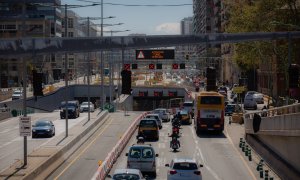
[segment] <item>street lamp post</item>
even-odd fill
[[[113,75],[114,71],[113,73],[112,61],[111,63],[112,59],[110,59],[109,64],[110,73],[109,80],[109,84],[110,100],[110,105],[112,102],[112,95],[114,90],[113,89]],[[109,31],[103,31],[111,34],[111,38],[113,35],[113,33],[126,32],[131,31],[129,30],[114,30],[116,31],[111,30]],[[119,89],[119,79],[118,81],[118,91]],[[124,24],[122,23],[118,23],[120,24],[116,24],[119,25]],[[117,92],[118,96],[120,95]],[[123,55],[123,50],[122,53]],[[110,57],[112,57],[111,55]],[[119,78],[120,80],[120,77]]]

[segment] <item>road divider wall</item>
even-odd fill
[[[127,130],[122,137],[114,147],[107,157],[102,163],[99,167],[97,171],[94,175],[92,179],[95,180],[104,180],[111,169],[113,165],[126,146],[126,145],[137,128],[137,126],[141,119],[144,118],[147,113],[146,112],[142,114],[137,118],[135,119],[131,125]]]

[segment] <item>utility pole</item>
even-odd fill
[[[65,54],[65,98],[64,96],[65,100],[65,107],[62,108],[65,108],[65,120],[66,118],[65,124],[66,128],[65,137],[68,137],[68,108],[67,110],[68,104],[68,56],[66,51]],[[64,17],[65,24],[64,22],[65,28],[64,26],[65,30],[65,36],[63,37],[67,37],[67,27],[68,23],[67,19],[68,21],[67,14],[67,4],[65,4],[65,19]]]
[[[26,105],[26,101],[27,97],[26,96],[27,78],[27,73],[26,60],[23,56],[22,58],[23,66],[23,113],[24,111],[23,117],[27,117]],[[26,26],[25,21],[26,11],[26,7],[25,0],[24,0],[22,6],[22,38],[26,37],[25,36],[25,30]],[[24,136],[24,155],[24,162],[23,166],[26,166],[27,164],[27,136]]]
[[[104,93],[104,74],[103,70],[104,70],[103,50],[101,50],[100,53],[100,61],[101,77],[101,107],[103,111],[104,109],[104,104],[105,100]],[[103,0],[101,0],[101,37],[103,37]]]
[[[88,86],[88,122],[90,119],[90,52],[88,52],[88,57],[87,55],[88,61],[88,80],[87,78]],[[89,36],[90,32],[90,20],[88,16],[87,19],[87,24],[88,22],[87,27],[87,35],[89,38],[90,34]]]

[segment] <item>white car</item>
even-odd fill
[[[140,170],[138,169],[117,169],[113,172],[115,173],[111,176],[111,175],[106,176],[109,178],[112,178],[114,180],[121,180],[125,179],[126,180],[126,179],[135,180],[143,180],[145,179],[142,174]]]
[[[174,158],[171,162],[170,164],[167,164],[164,166],[169,167],[167,178],[169,180],[201,180],[202,178],[201,172],[199,168],[204,166],[201,163],[199,166],[195,159],[183,158]]]
[[[163,122],[167,122],[170,121],[170,114],[167,109],[163,108],[157,108],[159,109],[155,109],[153,112],[153,113],[158,114],[159,114],[159,115]]]
[[[80,112],[88,111],[88,107],[89,103],[87,102],[82,102],[82,104],[80,106]],[[91,102],[90,103],[90,112],[94,112],[95,110],[94,104]]]
[[[21,90],[15,90],[12,95],[12,100],[21,99],[23,98],[23,91]]]

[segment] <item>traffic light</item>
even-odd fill
[[[293,64],[289,66],[289,88],[298,88],[299,86],[299,69],[298,65],[294,64]]]
[[[174,63],[173,65],[172,63],[172,69],[178,69],[178,64]]]
[[[127,70],[123,70],[121,73],[122,79],[122,89],[121,93],[124,94],[129,94],[130,96],[131,92],[131,71]]]
[[[189,60],[189,54],[186,54],[185,57],[186,60]]]
[[[43,74],[41,73],[37,73],[37,71],[36,70],[32,70],[33,82],[33,95],[36,96],[43,96],[43,91],[42,82]]]
[[[180,65],[180,69],[185,69],[185,63],[181,63]]]
[[[149,64],[149,69],[155,69],[155,65],[153,64]]]
[[[136,64],[132,64],[132,69],[138,69],[138,65]]]
[[[156,69],[162,69],[162,64],[156,64]]]
[[[206,88],[207,91],[215,91],[217,90],[216,83],[216,69],[212,67],[208,67],[206,70],[207,85]]]

